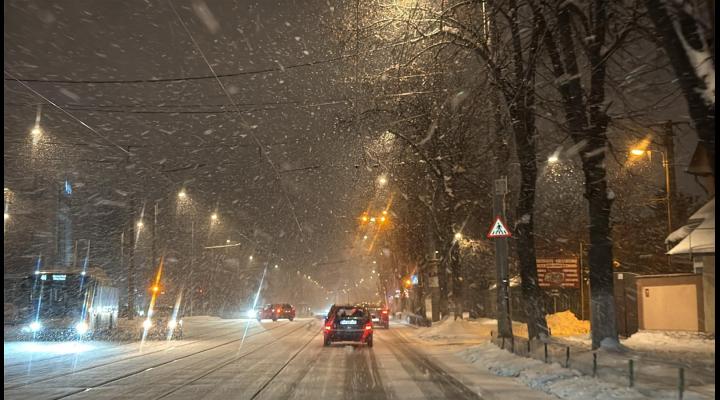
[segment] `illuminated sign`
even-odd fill
[[[66,279],[66,275],[64,274],[54,274],[56,275],[52,275],[52,280],[55,281],[65,281]]]

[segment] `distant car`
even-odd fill
[[[183,335],[183,315],[179,309],[176,311],[174,306],[155,306],[152,312],[143,322],[143,327],[147,332],[147,337],[151,337],[175,339],[182,339]]]
[[[370,312],[364,307],[351,305],[333,305],[330,310],[325,320],[325,325],[323,330],[324,338],[324,346],[328,346],[335,342],[357,342],[364,343],[369,347],[373,347],[373,325]]]
[[[286,303],[283,304],[279,303],[274,304],[266,304],[257,314],[257,320],[260,321],[263,319],[270,319],[276,321],[279,319],[288,319],[289,321],[293,321],[296,315],[296,311],[294,307],[290,304]]]
[[[385,307],[381,305],[371,304],[366,307],[370,313],[373,324],[376,325],[383,326],[385,329],[389,329],[389,310]]]

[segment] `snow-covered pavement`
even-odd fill
[[[482,319],[468,321],[447,319],[427,328],[417,328],[411,331],[413,338],[424,343],[426,348],[447,348],[445,358],[450,358],[449,354],[459,357],[479,371],[492,373],[504,377],[512,377],[531,388],[565,399],[678,399],[678,367],[685,367],[684,399],[713,399],[715,392],[714,338],[709,338],[697,333],[665,332],[641,332],[628,339],[622,340],[624,352],[597,350],[598,367],[596,377],[592,377],[593,354],[588,336],[553,337],[548,347],[549,363],[543,363],[543,347],[536,341],[532,350],[533,359],[525,357],[527,340],[519,339],[516,344],[521,355],[513,354],[489,342],[490,332],[496,328],[496,320]],[[571,333],[585,330],[572,327],[566,316],[561,318],[556,315],[547,318],[554,331]],[[634,386],[629,388],[628,359],[634,360]],[[565,368],[565,346],[571,346],[570,368]],[[513,323],[513,330],[522,334],[524,326],[519,323]]]
[[[72,343],[52,343],[6,342],[4,362],[4,396],[10,399],[123,399],[134,398],[153,399],[168,398],[191,399],[304,399],[308,398],[405,399],[551,399],[548,395],[531,389],[511,378],[500,378],[488,371],[479,371],[454,354],[456,350],[447,345],[430,346],[414,337],[414,329],[400,324],[393,324],[389,330],[376,329],[374,348],[341,344],[323,347],[320,321],[313,319],[260,323],[250,320],[195,319],[187,319],[186,335],[183,340],[124,343],[96,342]]]

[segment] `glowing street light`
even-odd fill
[[[647,151],[643,149],[637,148],[635,148],[630,150],[630,153],[635,156],[641,156],[645,154],[646,154]]]
[[[249,260],[253,261],[251,260],[253,260],[253,256],[251,254],[249,257]]]
[[[457,241],[459,241],[463,239],[463,237],[462,233],[458,232],[456,234],[455,232],[454,239]]]
[[[187,197],[187,193],[186,193],[185,189],[181,189],[178,194],[178,197],[181,199],[185,199]]]
[[[4,214],[4,221],[6,221],[10,218],[10,214],[6,212]]]
[[[377,180],[377,182],[379,185],[380,186],[384,186],[386,185],[388,181],[386,176],[384,175],[380,175]]]
[[[141,221],[138,221],[137,223],[137,227],[140,229],[142,229],[144,225],[145,224]]]
[[[275,266],[274,264],[274,268],[277,269],[280,267],[276,264]]]
[[[554,155],[549,156],[547,160],[549,164],[550,163],[553,164],[558,162],[559,160],[558,156],[553,154]]]
[[[213,222],[217,222],[218,218],[218,215],[215,213],[214,213],[211,215],[211,219]]]

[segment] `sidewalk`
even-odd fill
[[[480,319],[467,321],[448,319],[434,323],[432,327],[407,330],[405,334],[432,347],[456,350],[455,355],[474,367],[500,375],[514,377],[530,387],[561,398],[616,399],[678,399],[679,368],[684,367],[684,399],[713,399],[715,392],[714,338],[704,337],[700,334],[660,332],[641,332],[621,342],[624,352],[601,349],[597,351],[597,372],[593,378],[593,353],[588,335],[578,335],[565,337],[552,337],[548,342],[548,363],[544,363],[544,345],[536,340],[531,345],[531,358],[527,358],[527,339],[516,335],[515,355],[491,343],[491,331],[497,329],[496,321],[491,319]],[[576,333],[583,330],[584,326],[573,327],[566,317],[551,316],[556,328],[553,332]],[[519,323],[512,323],[514,332],[521,334],[526,330],[526,325]],[[629,359],[633,360],[633,387],[629,387]],[[566,368],[566,347],[570,348],[569,368]],[[564,321],[559,326],[557,321]]]

